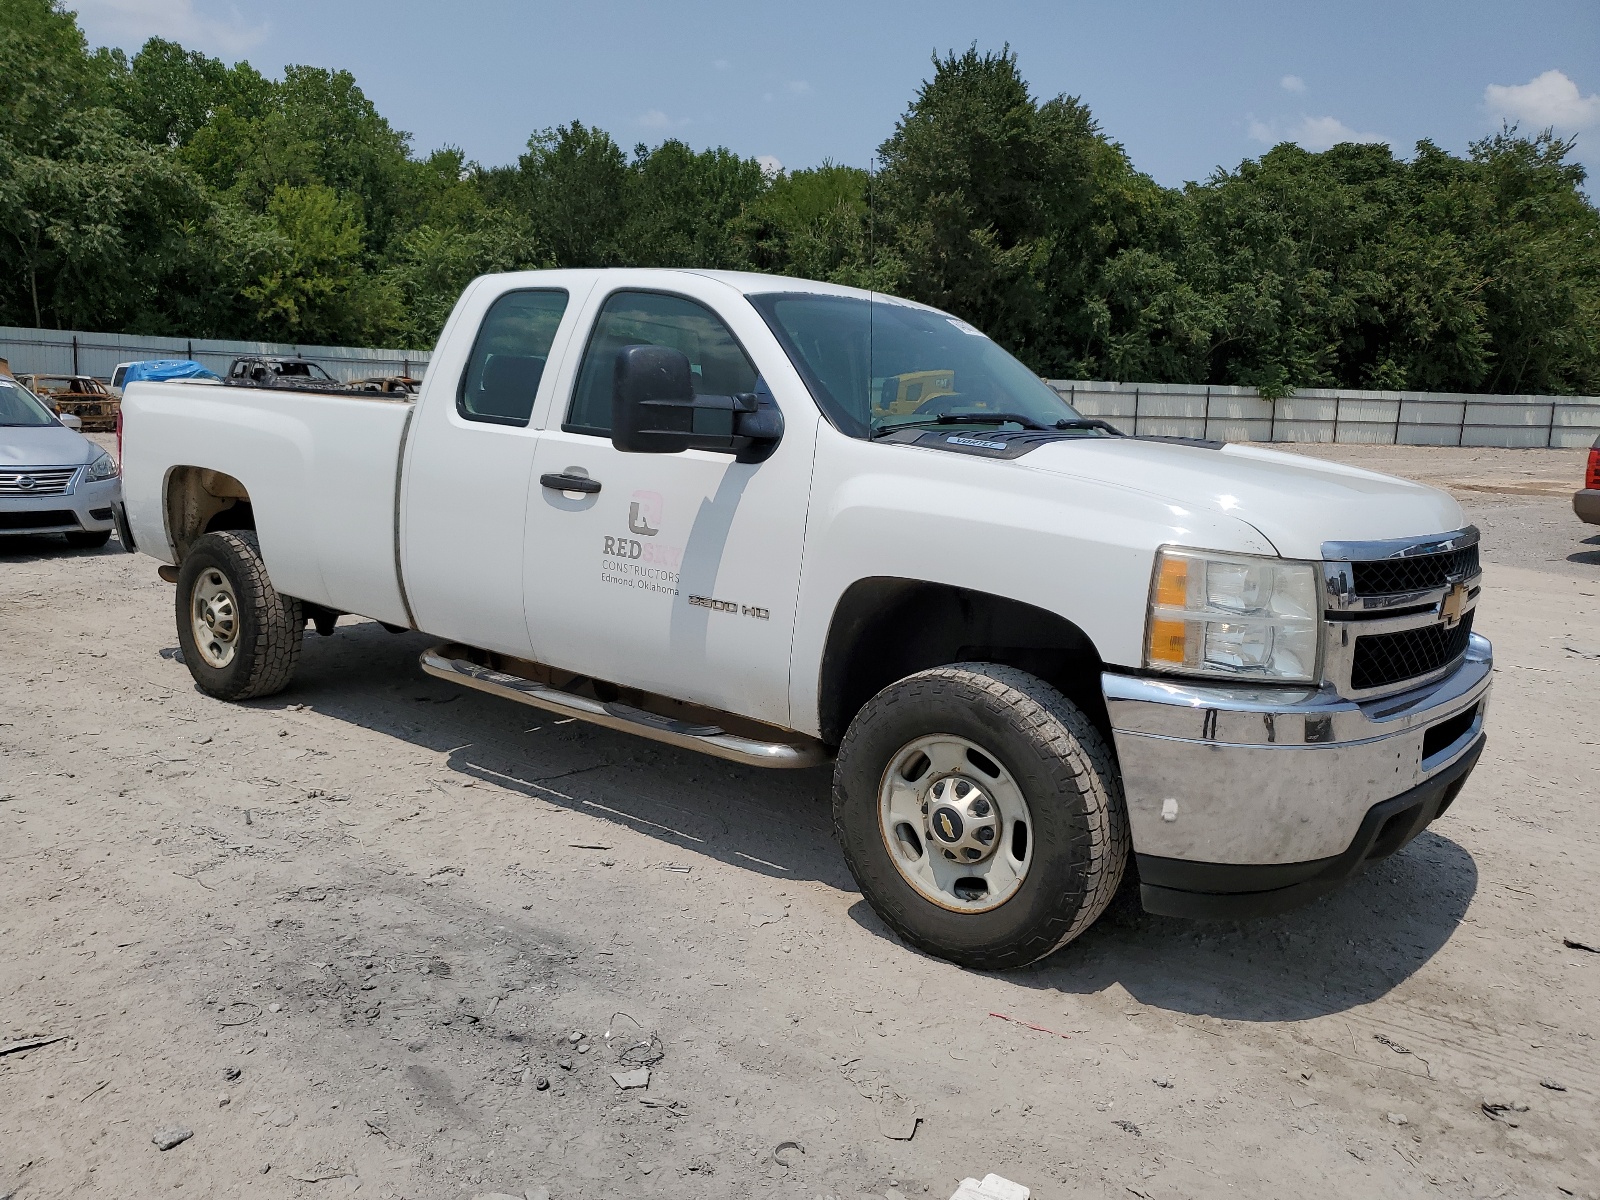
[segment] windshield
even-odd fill
[[[0,426],[49,426],[56,423],[53,414],[23,386],[6,379],[0,379]]]
[[[1079,414],[1031,371],[978,330],[955,317],[890,299],[794,293],[750,295],[835,426],[854,437],[878,436],[903,427],[966,424],[994,428],[1081,428]]]

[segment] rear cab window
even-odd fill
[[[565,289],[526,289],[509,292],[497,298],[488,310],[479,329],[458,389],[457,412],[468,421],[523,427],[528,425],[553,343],[570,298]]]

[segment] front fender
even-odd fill
[[[1010,599],[1057,614],[1083,631],[1106,664],[1139,664],[1150,575],[1157,548],[1173,543],[1251,554],[1275,554],[1272,545],[1247,522],[1220,514],[1190,511],[1130,487],[1036,471],[1014,462],[955,455],[913,446],[858,441],[825,429],[819,444],[791,669],[791,715],[796,730],[820,735],[821,664],[834,614],[847,590],[861,579],[888,576],[967,589]]]

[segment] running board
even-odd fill
[[[716,725],[690,723],[617,702],[607,703],[475,663],[466,657],[469,648],[456,644],[445,644],[423,652],[420,661],[424,673],[494,695],[574,718],[750,766],[797,769],[827,764],[833,757],[821,743],[804,739],[794,742],[760,740],[730,733]]]

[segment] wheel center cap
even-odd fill
[[[955,845],[960,842],[965,832],[965,823],[955,808],[947,805],[938,808],[930,815],[930,827],[935,838],[948,845]]]
[[[991,855],[999,840],[1000,824],[998,811],[993,800],[981,786],[962,776],[948,776],[933,782],[927,793],[926,835],[948,860],[963,863],[978,863]]]

